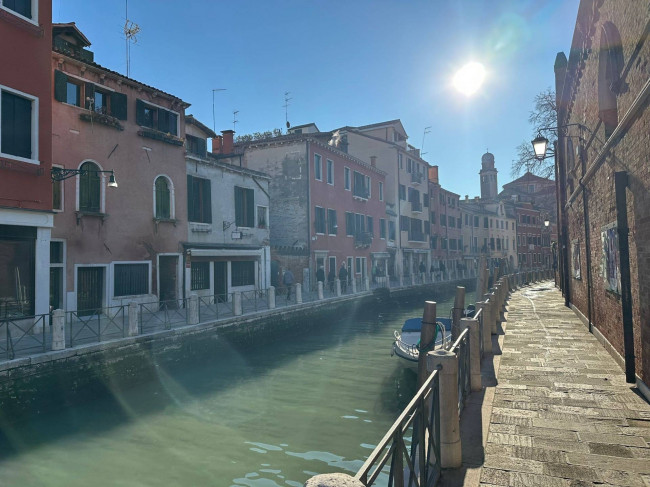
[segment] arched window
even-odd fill
[[[622,45],[620,35],[616,27],[610,22],[605,22],[601,30],[599,59],[598,84],[599,117],[602,121],[604,126],[606,139],[610,136],[618,124],[617,94],[621,93],[624,89],[624,84],[620,77],[624,63]]]
[[[79,211],[95,212],[99,213],[101,210],[101,176],[97,171],[101,170],[95,163],[88,161],[80,165],[79,186]]]
[[[153,202],[154,218],[161,220],[175,220],[175,205],[174,188],[172,180],[166,175],[162,174],[155,178],[153,186]]]

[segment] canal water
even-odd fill
[[[263,345],[236,349],[224,346],[213,355],[190,362],[156,367],[156,379],[129,390],[113,384],[110,394],[52,413],[46,413],[16,424],[0,419],[0,484],[10,486],[252,486],[257,487],[300,486],[314,474],[336,471],[356,472],[415,392],[415,374],[390,354],[393,333],[407,318],[422,315],[423,301],[359,308],[335,322],[323,323],[309,331]],[[438,316],[449,316],[453,298],[438,301]],[[473,302],[473,292],[465,302]]]

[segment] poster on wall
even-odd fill
[[[602,251],[601,272],[603,277],[606,290],[619,294],[621,289],[620,278],[620,260],[618,242],[618,235],[616,223],[613,223],[606,226],[602,227],[601,234]]]
[[[577,279],[581,279],[581,273],[580,250],[580,244],[579,240],[574,240],[572,243],[571,252],[572,268],[573,278]]]

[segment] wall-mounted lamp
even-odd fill
[[[53,182],[60,181],[79,175],[83,176],[83,175],[91,173],[95,174],[106,173],[110,174],[109,179],[107,186],[110,187],[117,188],[118,186],[113,170],[103,171],[91,171],[87,170],[75,169],[59,168],[55,167],[51,169],[51,179]]]
[[[550,223],[550,221],[547,217],[544,221],[544,225],[545,227],[549,227]]]

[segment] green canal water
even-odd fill
[[[252,486],[256,487],[301,486],[312,474],[339,471],[355,474],[415,391],[415,374],[390,354],[393,333],[408,317],[422,315],[422,301],[356,310],[334,322],[322,323],[306,332],[264,345],[239,349],[224,346],[212,356],[188,363],[178,363],[156,368],[157,380],[126,390],[116,384],[109,395],[22,422],[0,424],[0,484],[6,486]],[[439,300],[438,316],[447,316],[454,300]],[[472,302],[474,294],[469,294],[466,302]]]

